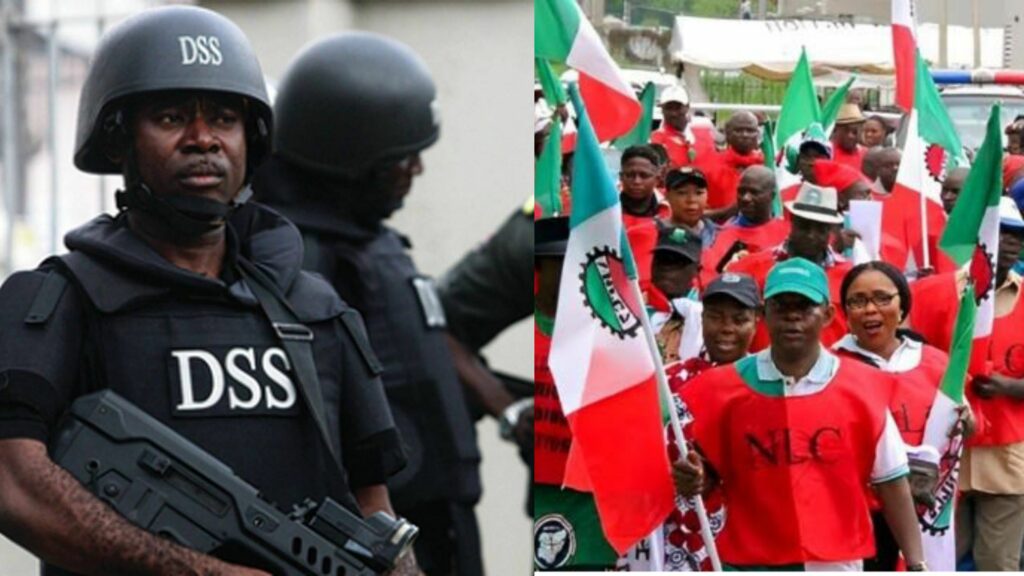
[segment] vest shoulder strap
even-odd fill
[[[40,325],[47,323],[56,309],[67,287],[68,283],[66,276],[54,268],[49,271],[31,304],[24,320],[25,324]]]
[[[373,350],[364,326],[354,309],[347,309],[342,313],[341,318],[342,322],[350,336],[355,342],[361,356],[367,367],[374,376],[380,375],[383,371],[383,367]]]

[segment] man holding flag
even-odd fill
[[[1024,221],[1011,199],[1002,196],[999,205],[999,244],[994,283],[998,287],[981,306],[991,302],[993,317],[985,365],[991,374],[975,374],[972,385],[984,423],[978,435],[969,442],[963,458],[960,488],[964,494],[957,517],[957,547],[959,554],[972,550],[976,568],[983,571],[1015,571],[1019,569],[1021,542],[1024,537],[1024,473],[1019,464],[1024,456],[1024,337],[1020,334],[1024,321],[1024,299],[1020,299],[1021,277],[1011,270],[1024,240]],[[967,184],[963,193],[972,193]]]
[[[968,443],[962,459],[960,490],[965,494],[958,506],[955,526],[957,555],[961,557],[971,550],[978,570],[1017,570],[1024,531],[1024,476],[1018,464],[1024,457],[1024,366],[1012,351],[1024,348],[1020,327],[1024,321],[1024,309],[1018,297],[1020,280],[1011,271],[1024,231],[1024,221],[1011,200],[1002,196],[1002,148],[998,104],[991,110],[985,139],[955,205],[939,245],[963,272],[941,274],[913,283],[914,298],[928,303],[927,309],[910,317],[910,325],[930,342],[955,354],[963,341],[972,342],[969,371],[974,381],[967,392],[978,419],[978,432]],[[966,307],[978,307],[973,327],[966,329],[956,317]],[[959,298],[965,287],[973,297]],[[928,421],[935,419],[935,408]]]
[[[620,555],[662,523],[674,508],[674,493],[661,428],[657,370],[661,369],[637,281],[637,271],[622,223],[622,207],[606,167],[584,105],[573,88],[574,103],[580,116],[575,163],[573,208],[549,360],[560,403],[572,434],[572,447],[566,463],[563,487],[593,493],[604,536]],[[667,397],[668,390],[662,373],[660,381]]]

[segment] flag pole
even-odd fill
[[[923,268],[927,269],[930,268],[930,259],[928,239],[927,199],[923,189],[922,189],[920,195],[920,208],[921,218],[922,240],[923,262]]]
[[[655,365],[655,373],[660,396],[668,402],[669,408],[670,424],[680,456],[680,460],[685,460],[688,452],[680,421],[676,412],[674,404],[671,400],[671,394],[662,360],[647,313],[644,311],[639,314],[646,343]],[[711,562],[713,571],[721,572],[722,568],[702,496],[698,493],[694,498],[696,511],[699,519],[701,535]],[[643,305],[644,300],[636,278],[629,281],[635,300]]]

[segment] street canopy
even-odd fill
[[[801,47],[806,47],[816,75],[837,71],[856,72],[863,75],[889,76],[894,72],[891,29],[888,25],[857,24],[814,20],[751,20],[717,19],[678,16],[675,22],[669,49],[672,60],[705,68],[721,70],[741,70],[764,79],[787,80],[800,56]],[[972,31],[969,27],[948,26],[948,68],[973,68],[973,46]],[[1004,30],[998,28],[981,29],[981,68],[1002,68]],[[935,24],[918,24],[918,45],[925,59],[935,65],[939,60],[939,26]]]

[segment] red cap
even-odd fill
[[[829,160],[819,159],[814,163],[813,167],[814,175],[817,185],[824,187],[831,187],[840,192],[859,181],[867,181],[863,174],[848,165]]]
[[[1008,155],[1004,157],[1003,168],[1003,189],[1008,188],[1014,176],[1022,169],[1024,169],[1024,156],[1018,155]]]

